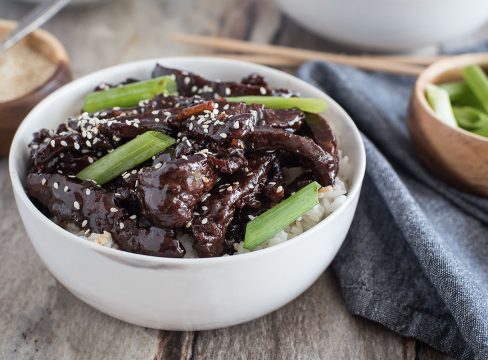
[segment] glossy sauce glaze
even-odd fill
[[[178,85],[178,96],[157,96],[153,99],[140,102],[136,108],[130,109],[115,108],[91,114],[84,113],[59,126],[56,131],[41,130],[35,134],[31,145],[31,167],[27,176],[26,191],[40,209],[61,226],[76,225],[87,235],[107,231],[121,250],[148,255],[170,257],[184,257],[186,250],[178,239],[178,233],[186,233],[193,237],[195,249],[200,257],[211,257],[234,253],[233,244],[243,240],[246,225],[250,218],[263,212],[300,187],[316,179],[323,187],[333,184],[338,170],[338,153],[334,134],[324,119],[317,115],[306,114],[297,109],[275,110],[262,106],[226,102],[224,96],[259,95],[294,96],[287,89],[270,89],[263,78],[253,73],[239,83],[209,81],[197,75],[156,65],[152,76],[173,75]],[[177,138],[177,145],[102,186],[76,178],[75,174],[117,147],[148,130],[158,130]],[[306,170],[303,175],[292,181],[286,181],[283,168],[302,165]],[[111,85],[101,84],[99,90]]]

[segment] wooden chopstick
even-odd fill
[[[298,67],[303,61],[296,59],[274,56],[270,55],[250,54],[239,54],[217,53],[212,53],[210,54],[205,54],[205,56],[213,57],[224,58],[243,61],[259,64],[271,66],[282,67]]]
[[[204,36],[173,33],[170,40],[177,42],[202,46],[229,51],[266,55],[270,55],[300,60],[324,60],[332,63],[349,65],[368,70],[382,71],[386,72],[409,75],[418,75],[423,69],[423,67],[394,60],[390,58],[375,57],[369,56],[356,56],[336,54],[274,45],[254,43],[235,39],[209,36]]]

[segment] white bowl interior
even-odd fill
[[[53,223],[37,210],[27,196],[22,185],[25,176],[28,153],[27,145],[32,139],[32,134],[42,128],[55,128],[70,116],[78,113],[81,107],[83,96],[91,91],[102,82],[116,83],[124,80],[128,77],[143,79],[148,79],[156,63],[171,67],[194,72],[210,79],[231,80],[239,80],[253,72],[263,75],[272,87],[287,88],[297,91],[303,96],[310,97],[323,98],[330,104],[323,115],[332,127],[338,139],[339,147],[344,155],[349,157],[352,171],[349,175],[348,183],[350,196],[359,192],[365,169],[365,158],[364,147],[359,132],[350,117],[335,101],[313,86],[286,73],[260,65],[231,60],[201,57],[176,57],[140,61],[121,65],[105,69],[79,79],[59,89],[39,103],[24,120],[18,129],[11,146],[9,157],[10,174],[14,191],[19,200],[23,202],[47,222],[49,226],[57,226],[66,236],[103,251],[122,257],[139,261],[161,262],[184,261],[227,261],[233,258],[244,258],[285,246],[290,242],[298,241],[306,233],[281,244],[255,252],[232,257],[201,259],[177,259],[159,258],[133,254],[99,246],[84,240],[66,231]],[[340,208],[321,222],[332,222],[335,217],[340,215]]]

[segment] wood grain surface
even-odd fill
[[[75,298],[52,277],[37,256],[23,228],[15,206],[7,169],[7,161],[2,159],[0,166],[0,359],[158,359],[429,359],[434,360],[447,358],[415,340],[403,338],[375,323],[350,315],[346,309],[334,275],[329,269],[313,286],[297,299],[281,309],[267,316],[242,325],[220,330],[200,332],[170,332],[147,329],[127,324],[96,311]],[[232,36],[238,38],[325,50],[344,50],[344,48],[321,39],[303,29],[281,14],[272,0],[159,0],[108,0],[94,6],[68,8],[45,26],[65,44],[72,61],[74,76],[78,77],[104,67],[131,60],[172,55],[201,54],[206,50],[171,43],[167,40],[169,33],[175,31],[197,34]],[[0,0],[0,16],[15,19],[30,10],[29,5],[8,0]]]

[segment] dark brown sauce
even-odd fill
[[[243,79],[242,83],[209,81],[196,75],[177,70],[164,68],[158,65],[152,76],[174,75],[179,88],[180,96],[160,96],[141,103],[134,109],[111,109],[93,114],[83,114],[59,126],[54,133],[44,129],[35,134],[31,146],[31,168],[27,177],[26,190],[37,206],[62,226],[74,224],[87,234],[109,232],[121,250],[148,255],[170,257],[184,257],[185,249],[177,238],[176,232],[185,232],[193,236],[195,249],[200,257],[211,257],[233,252],[233,243],[242,241],[249,216],[256,216],[278,203],[285,195],[314,180],[325,186],[333,184],[338,168],[338,155],[334,134],[323,118],[296,110],[271,110],[262,106],[226,102],[222,97],[232,95],[290,95],[286,89],[270,89],[263,78],[255,74]],[[120,145],[148,130],[162,131],[178,139],[175,147],[100,187],[89,181],[82,182],[73,175]],[[292,184],[285,183],[282,168],[296,164],[303,166],[307,171]]]

